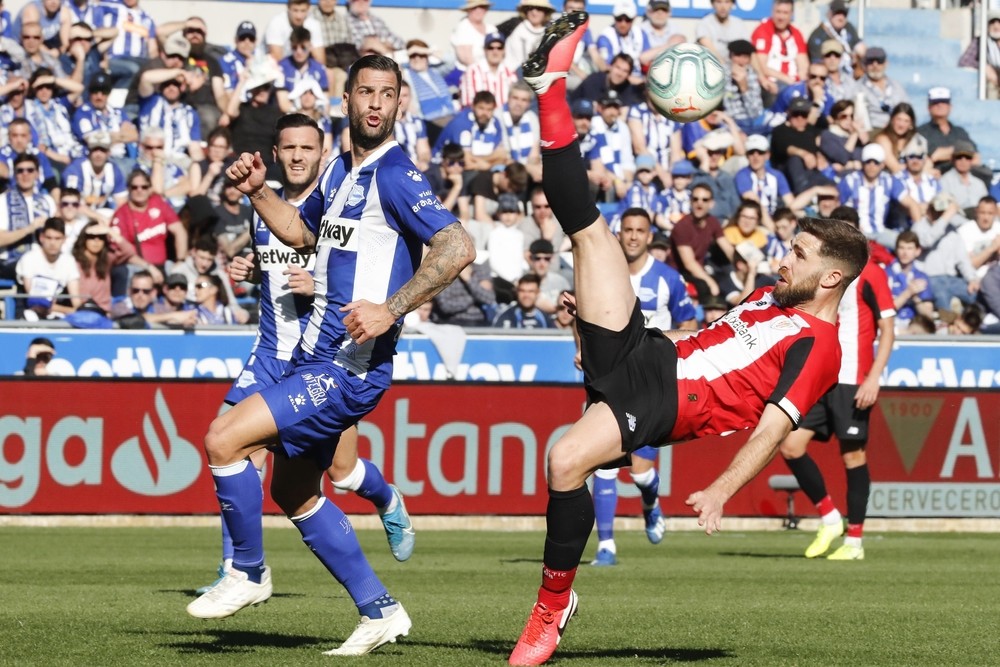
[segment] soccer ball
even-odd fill
[[[725,69],[716,56],[703,46],[692,43],[683,43],[666,50],[653,61],[647,73],[647,85],[651,104],[664,116],[678,122],[692,122],[703,118],[716,108],[721,101],[725,90]]]

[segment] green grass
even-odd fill
[[[597,569],[584,565],[575,583],[582,605],[552,663],[569,667],[693,663],[726,665],[991,665],[1000,662],[999,536],[988,534],[868,534],[866,562],[810,561],[800,557],[811,535],[795,533],[727,533],[711,538],[695,533],[669,534],[662,545],[652,548],[641,533],[619,534],[619,567]],[[201,528],[4,528],[0,531],[0,665],[326,665],[351,661],[320,655],[343,640],[356,624],[356,612],[348,597],[304,547],[295,530],[267,530],[268,562],[274,570],[275,593],[270,602],[220,622],[192,620],[183,610],[196,587],[211,581],[217,557],[217,531]],[[415,624],[409,638],[352,662],[368,666],[459,666],[504,664],[530,608],[538,582],[542,537],[539,533],[419,532],[415,557],[405,565],[393,562],[380,532],[361,531],[362,544],[390,591],[404,602]]]

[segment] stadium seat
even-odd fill
[[[786,514],[782,526],[789,530],[793,530],[798,528],[799,518],[795,515],[794,504],[794,494],[801,489],[794,475],[772,475],[768,480],[769,487],[773,490],[786,493]]]

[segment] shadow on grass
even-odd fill
[[[181,654],[228,654],[249,653],[264,648],[290,649],[308,647],[320,647],[333,648],[342,642],[326,637],[304,636],[241,630],[223,630],[216,629],[173,633],[176,641],[165,643],[164,648],[172,649]]]
[[[198,597],[196,589],[159,589],[155,592],[159,594],[172,594],[181,595],[193,599]],[[273,593],[271,599],[282,599],[287,598],[291,599],[298,598],[302,598],[306,597],[305,594],[297,593]]]
[[[736,657],[726,649],[682,648],[638,648],[622,647],[588,650],[559,649],[552,659],[610,659],[633,660],[637,658],[659,662],[665,661],[674,662],[695,662],[713,659]],[[470,647],[485,653],[508,656],[514,647],[514,642],[509,639],[496,640],[488,639],[472,639],[470,643]]]
[[[719,556],[750,558],[794,559],[798,560],[804,557],[800,554],[778,553],[737,552],[731,552],[718,552]]]
[[[499,562],[503,564],[514,564],[529,563],[541,565],[543,560],[540,558],[509,558],[507,559],[500,559]]]

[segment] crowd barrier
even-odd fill
[[[162,380],[0,379],[3,402],[0,419],[0,514],[214,514],[218,509],[201,448],[202,435],[218,412],[229,383],[209,380]],[[583,410],[584,394],[578,385],[436,383],[397,383],[361,427],[360,453],[372,459],[406,495],[408,508],[415,514],[474,515],[543,515],[546,502],[545,453]],[[873,485],[869,514],[874,517],[1000,517],[1000,393],[986,391],[884,389],[873,414],[869,456]],[[683,500],[715,479],[747,436],[747,432],[660,449],[661,502],[667,515],[691,516]],[[769,476],[788,473],[783,461],[774,461],[726,505],[729,516],[784,516],[784,496],[768,488]],[[833,498],[844,499],[844,475],[835,443],[811,448],[827,479]],[[621,514],[639,514],[639,501],[624,472],[619,483]],[[365,502],[326,487],[347,512],[369,513]],[[798,506],[805,514],[814,514],[803,501]],[[266,512],[278,512],[268,499]]]
[[[232,328],[209,331],[101,331],[17,328],[0,330],[0,376],[12,375],[24,367],[24,352],[32,338],[43,335],[54,341],[58,353],[50,367],[56,375],[74,377],[159,378],[236,378],[249,354],[255,334],[250,328]],[[1000,336],[942,337],[899,337],[881,383],[888,387],[955,388],[994,389],[1000,387]],[[570,334],[505,334],[482,330],[469,334],[453,379],[457,381],[580,384],[583,375],[573,366],[574,344]],[[449,375],[435,346],[426,336],[405,333],[399,342],[394,371],[395,381],[445,380]]]

